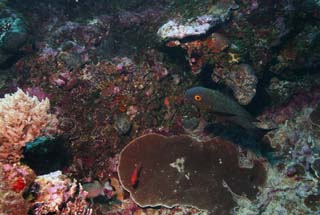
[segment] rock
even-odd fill
[[[131,130],[132,124],[127,115],[123,114],[119,115],[118,114],[115,118],[115,120],[114,127],[119,135],[124,135],[126,134]]]

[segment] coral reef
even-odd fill
[[[120,158],[118,170],[120,180],[125,189],[129,191],[133,200],[142,207],[151,206],[159,206],[172,207],[178,205],[184,205],[191,206],[208,211],[215,214],[229,214],[234,205],[233,200],[234,196],[239,196],[244,195],[248,198],[253,199],[259,190],[259,187],[264,185],[266,174],[263,164],[259,160],[254,161],[253,168],[240,168],[237,147],[230,142],[225,141],[221,139],[217,139],[207,142],[197,142],[186,136],[179,136],[167,137],[156,134],[147,134],[135,139],[126,146],[120,154]],[[136,185],[132,184],[132,177],[138,177]],[[141,171],[136,169],[141,167]]]
[[[203,214],[217,206],[218,214],[277,214],[308,215],[319,214],[319,176],[320,172],[319,141],[319,101],[320,17],[319,0],[280,0],[276,1],[254,0],[197,0],[191,1],[171,0],[110,0],[80,1],[70,0],[0,0],[0,180],[0,213],[12,215],[37,214],[84,214],[105,215],[174,214],[178,215]],[[234,106],[246,113],[250,123],[255,117],[260,121],[253,124],[265,128],[276,128],[260,139],[251,140],[243,129],[225,121],[226,117],[199,110],[199,106],[185,100],[186,90],[199,86],[218,92],[221,98],[205,102],[212,108],[219,99],[225,104],[223,94],[235,97]],[[163,196],[158,207],[139,207]],[[167,202],[173,187],[178,189],[172,196],[180,199]],[[133,155],[129,159],[125,154],[132,148]],[[235,124],[244,127],[243,120]],[[151,190],[142,196],[142,190]],[[229,104],[220,109],[225,112]],[[126,157],[129,165],[123,165]],[[162,143],[166,148],[156,146]],[[192,154],[194,163],[189,158]],[[211,173],[217,177],[207,176]]]

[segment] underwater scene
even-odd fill
[[[0,215],[320,215],[320,0],[0,0]]]

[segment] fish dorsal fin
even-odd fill
[[[211,113],[217,115],[227,117],[234,117],[238,115],[230,113],[225,112],[213,111],[211,111]]]

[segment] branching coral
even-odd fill
[[[20,89],[15,94],[6,94],[4,98],[0,99],[0,161],[6,161],[15,162],[22,157],[22,147],[28,142],[41,135],[51,135],[52,133],[57,131],[57,121],[56,117],[48,112],[50,108],[50,104],[47,98],[41,101],[40,101],[35,97],[31,97]]]

